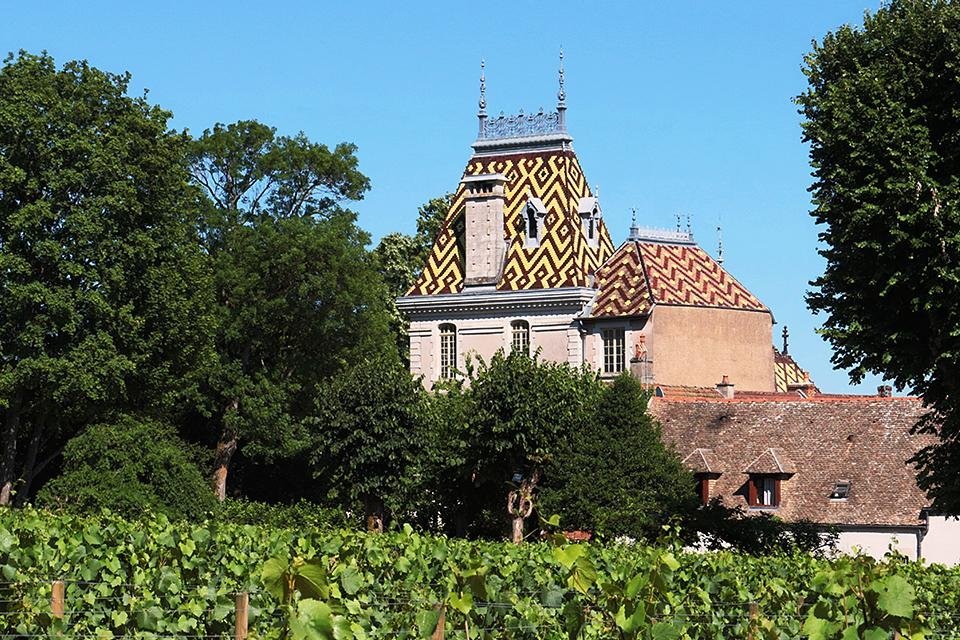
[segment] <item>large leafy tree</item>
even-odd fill
[[[311,464],[318,482],[327,489],[327,498],[348,509],[363,505],[369,530],[382,531],[385,520],[392,514],[409,516],[418,497],[416,469],[424,443],[424,419],[427,397],[420,381],[412,377],[394,352],[364,358],[321,384],[318,389],[314,422],[317,428]]]
[[[564,527],[581,529],[611,536],[624,535],[636,538],[654,537],[660,533],[659,527],[669,519],[692,510],[696,503],[692,476],[682,465],[678,457],[662,442],[659,425],[646,413],[648,394],[629,373],[624,373],[603,390],[588,421],[580,428],[566,433],[562,445],[549,465],[541,502],[543,512],[550,514],[559,514]]]
[[[360,198],[370,183],[358,170],[354,146],[344,143],[331,150],[302,136],[279,137],[272,128],[251,120],[209,129],[193,144],[191,161],[194,178],[210,196],[203,228],[204,243],[213,265],[218,324],[217,339],[218,362],[209,387],[210,426],[216,441],[213,484],[221,500],[226,494],[228,472],[238,446],[253,469],[247,476],[256,476],[278,466],[308,474],[306,463],[310,433],[303,419],[312,413],[314,388],[320,380],[365,353],[378,350],[389,340],[382,283],[365,248],[370,238],[355,225],[355,214],[340,207],[341,202]],[[251,486],[264,484],[261,478],[251,477]]]
[[[809,89],[798,98],[815,178],[812,189],[826,269],[807,298],[811,309],[827,314],[822,333],[835,349],[834,365],[851,370],[852,381],[860,381],[870,371],[921,394],[935,410],[920,428],[940,434],[940,444],[919,454],[920,484],[929,491],[937,507],[960,513],[960,298],[960,36],[960,4],[938,0],[894,0],[866,18],[862,27],[846,26],[825,36],[805,59]]]
[[[127,94],[129,78],[100,71],[83,62],[71,62],[58,69],[51,56],[22,53],[7,58],[0,72],[0,425],[0,504],[9,504],[18,480],[22,497],[30,495],[34,481],[50,461],[56,459],[65,442],[88,423],[116,410],[140,411],[159,416],[175,414],[196,400],[199,373],[211,351],[210,280],[191,219],[198,193],[190,184],[185,162],[186,138],[168,130],[169,113]]]
[[[470,528],[457,533],[493,533],[508,518],[512,524],[512,540],[518,541],[523,538],[526,520],[536,511],[537,494],[547,466],[557,455],[567,434],[585,427],[602,386],[593,371],[541,360],[536,354],[532,357],[520,352],[504,353],[500,350],[487,362],[480,362],[470,376],[468,415],[462,424],[465,431],[454,437],[463,446],[451,459],[457,463],[444,480],[458,487],[459,498],[448,520]],[[456,413],[461,414],[464,408],[456,402]]]

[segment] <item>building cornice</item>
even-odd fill
[[[473,292],[469,291],[454,294],[410,295],[397,298],[396,303],[399,310],[409,316],[446,315],[467,312],[487,311],[540,310],[560,309],[578,311],[590,302],[596,294],[596,290],[588,287],[565,287],[553,289],[540,289],[513,291],[486,290]]]

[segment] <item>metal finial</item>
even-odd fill
[[[479,106],[480,112],[484,116],[486,112],[485,87],[485,61],[482,57],[481,61],[480,90]]]
[[[788,354],[788,343],[789,333],[788,328],[785,324],[782,331],[783,345],[782,354]]]
[[[565,105],[564,75],[563,58],[564,58],[562,46],[561,45],[559,57],[560,60],[559,65],[559,80],[558,103],[558,108],[563,108]]]
[[[681,232],[681,214],[677,212],[676,217],[676,230],[678,233]]]
[[[687,217],[687,232],[688,234],[692,234],[691,215],[687,213],[686,219]]]
[[[634,240],[638,239],[639,235],[639,227],[637,226],[636,215],[636,208],[631,208],[632,215],[631,220],[630,235],[629,239]]]
[[[717,263],[722,267],[724,262],[723,251],[722,229],[719,223],[717,227],[718,247],[718,256]]]

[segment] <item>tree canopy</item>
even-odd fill
[[[210,357],[212,327],[210,278],[190,216],[198,193],[190,185],[185,160],[186,138],[167,129],[169,113],[127,94],[129,78],[100,71],[83,62],[71,62],[58,69],[50,56],[21,53],[7,58],[0,72],[0,404],[3,455],[0,461],[0,504],[9,504],[17,481],[24,496],[35,478],[80,428],[111,411],[144,411],[157,416],[176,414],[196,402],[202,371]]]
[[[960,117],[960,4],[939,0],[893,0],[865,19],[862,27],[846,26],[825,36],[806,57],[805,71],[810,88],[796,99],[805,118],[803,126],[815,179],[811,188],[826,268],[807,297],[810,309],[826,314],[822,333],[835,349],[833,364],[849,370],[854,383],[871,371],[919,394],[936,410],[920,428],[940,434],[940,444],[919,454],[920,482],[941,509],[960,513],[960,378],[956,375],[960,362]]]

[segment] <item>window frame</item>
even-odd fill
[[[510,322],[510,341],[509,345],[511,353],[518,350],[518,337],[520,337],[520,341],[524,343],[519,349],[526,355],[530,355],[531,345],[531,329],[529,321],[522,319],[516,319]]]
[[[438,379],[443,380],[455,379],[457,374],[458,364],[458,331],[456,325],[452,323],[443,323],[438,326],[439,334],[439,345],[438,354],[439,360],[438,375]]]
[[[600,329],[601,346],[600,355],[600,368],[603,376],[616,376],[627,370],[626,346],[626,327],[605,327]],[[619,354],[617,350],[617,342],[619,342]],[[608,363],[612,364],[612,368],[608,367]]]
[[[757,509],[776,509],[780,507],[781,503],[781,477],[775,474],[750,474],[748,481],[748,490],[747,501],[749,507]],[[763,502],[763,497],[766,488],[765,486],[766,482],[771,482],[770,492],[771,498],[769,503]]]

